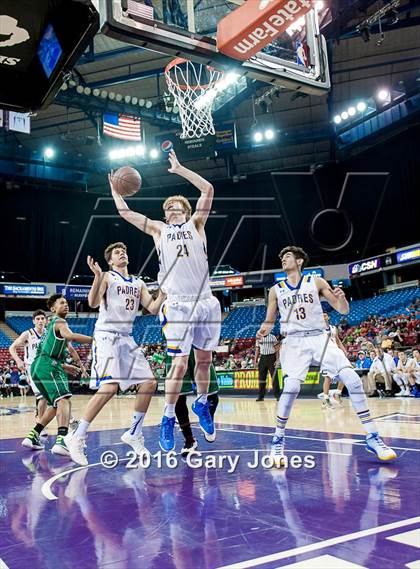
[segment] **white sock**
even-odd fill
[[[285,435],[285,427],[295,400],[300,392],[301,383],[298,379],[284,378],[284,388],[277,405],[277,414],[275,436],[280,437]]]
[[[197,392],[196,401],[195,399],[196,403],[198,401],[203,404],[205,404],[207,403],[207,399],[208,395],[207,393],[198,394]]]
[[[175,404],[165,404],[164,412],[164,416],[168,418],[172,418],[175,417]]]
[[[136,436],[142,433],[142,425],[145,417],[145,413],[143,412],[139,412],[135,411],[133,416],[133,420],[130,429],[130,435],[135,436]]]
[[[341,380],[347,388],[352,405],[358,416],[363,426],[367,433],[376,433],[377,431],[376,425],[370,415],[370,412],[367,401],[360,378],[354,370],[350,368],[345,368],[340,371],[339,376]]]
[[[77,429],[75,432],[74,436],[78,437],[79,438],[85,438],[90,424],[91,423],[83,419],[82,418]]]

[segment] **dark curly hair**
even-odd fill
[[[302,265],[301,266],[301,270],[303,270],[307,265],[309,261],[309,257],[305,251],[300,247],[299,247],[291,245],[282,249],[279,254],[279,258],[282,259],[283,256],[287,253],[292,253],[296,259],[302,259],[303,261]]]

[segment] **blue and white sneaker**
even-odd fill
[[[398,457],[395,452],[392,448],[385,445],[382,439],[379,437],[378,433],[373,433],[366,436],[365,447],[367,451],[375,454],[380,460],[385,461],[392,460]]]
[[[161,424],[160,432],[159,445],[164,452],[168,452],[174,450],[175,446],[174,434],[175,418],[176,417],[170,418],[163,416]]]
[[[205,438],[207,442],[214,442],[216,438],[216,433],[214,425],[213,419],[210,413],[209,403],[207,402],[203,404],[197,399],[192,405],[193,412],[197,415],[199,419],[199,423],[200,427],[204,434]]]
[[[273,460],[276,467],[279,468],[286,464],[286,457],[284,453],[285,443],[285,436],[277,437],[279,436],[274,436],[271,443],[270,456]]]

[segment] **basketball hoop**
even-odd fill
[[[224,74],[210,66],[195,63],[182,58],[176,58],[165,67],[165,76],[170,93],[172,94],[179,109],[182,127],[181,139],[200,138],[209,134],[215,134],[212,116],[212,104],[218,93],[217,84]]]

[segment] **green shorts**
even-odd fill
[[[40,392],[51,406],[57,407],[57,402],[61,399],[71,397],[71,393],[69,388],[68,379],[59,361],[53,359],[46,356],[38,356],[31,365],[31,373],[33,381]]]
[[[192,351],[189,357],[187,370],[184,376],[181,389],[180,394],[192,394],[196,392],[196,384],[194,380],[195,359]],[[208,392],[210,394],[217,393],[219,390],[217,379],[217,375],[213,364],[211,364],[210,369],[210,382]],[[166,376],[168,376],[172,361],[172,357],[167,355],[165,362],[166,372]]]

